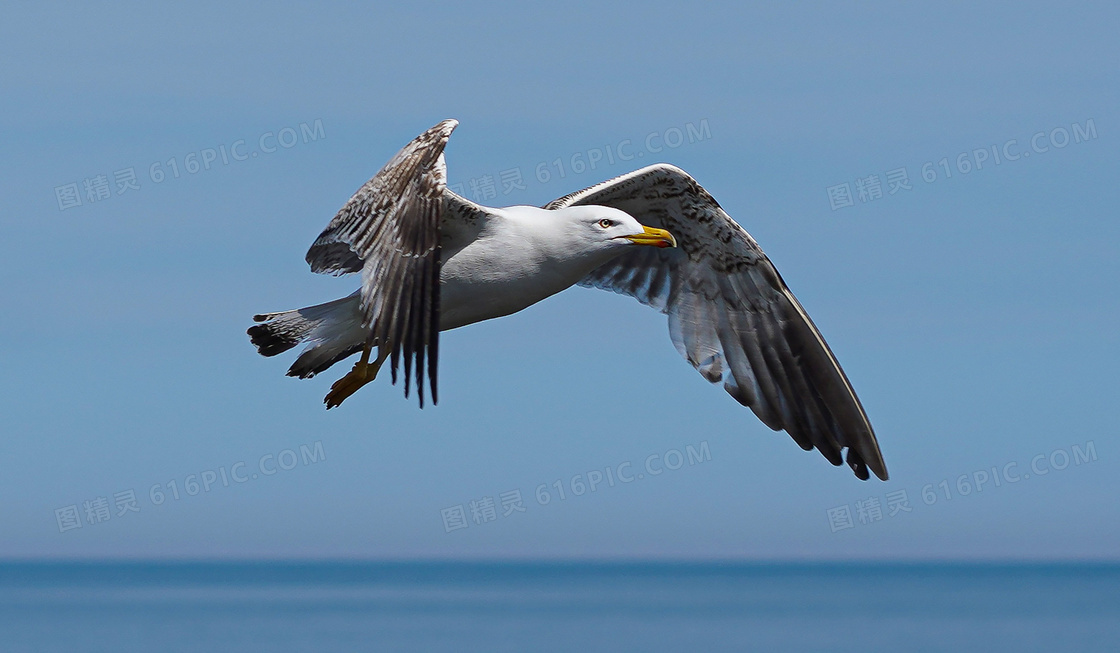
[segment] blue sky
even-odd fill
[[[8,7],[0,27],[0,122],[4,138],[0,208],[1,300],[0,455],[0,557],[26,557],[859,558],[1116,558],[1120,537],[1114,371],[1120,363],[1116,297],[1118,72],[1117,9],[1107,4],[1054,8],[1024,3],[700,8],[655,2],[632,6],[371,7],[363,4],[250,6]],[[624,297],[576,288],[517,315],[444,334],[441,348],[441,404],[421,411],[383,378],[328,414],[320,403],[336,372],[305,382],[283,377],[291,358],[260,359],[243,335],[253,313],[321,302],[353,291],[356,281],[311,275],[302,259],[308,245],[354,190],[415,134],[447,116],[462,121],[447,150],[450,181],[496,205],[537,204],[660,159],[687,169],[758,239],[825,335],[852,380],[875,426],[893,479],[864,483],[768,428],[688,367],[669,342],[664,318]],[[607,467],[635,479],[577,491]],[[442,511],[462,506],[469,526],[449,530]],[[490,497],[495,518],[473,521],[469,506]],[[523,510],[503,515],[501,495],[520,491]],[[515,169],[524,189],[502,185]]]

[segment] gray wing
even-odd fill
[[[847,463],[859,478],[868,479],[868,468],[885,481],[888,476],[872,427],[850,383],[819,331],[754,239],[686,172],[666,164],[656,164],[553,201],[544,207],[551,210],[574,205],[602,205],[624,210],[643,224],[667,229],[676,237],[679,248],[638,248],[595,270],[580,283],[629,295],[668,315],[670,335],[680,354],[711,383],[722,383],[729,394],[749,408],[772,430],[786,430],[805,451],[815,447],[834,465],[842,464],[841,450],[847,447]]]
[[[392,382],[396,383],[400,357],[404,359],[405,393],[408,397],[413,362],[418,395],[422,407],[425,355],[433,404],[438,400],[437,379],[438,368],[440,229],[446,186],[446,168],[442,152],[458,121],[445,119],[410,142],[350,198],[309,249],[306,258],[313,272],[339,274],[362,272],[361,303],[363,326],[370,329],[370,344],[389,345]]]

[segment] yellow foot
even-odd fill
[[[369,364],[364,358],[358,361],[350,372],[333,384],[330,391],[326,396],[324,401],[328,410],[339,405],[363,386],[375,379],[381,365],[382,359]]]

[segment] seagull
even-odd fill
[[[422,408],[426,373],[433,405],[437,402],[438,332],[516,313],[575,284],[626,294],[667,315],[670,337],[680,354],[710,383],[718,384],[774,431],[784,430],[805,450],[817,449],[833,465],[847,464],[859,479],[889,478],[874,432],[850,383],[821,334],[755,240],[687,172],[666,163],[651,165],[557,199],[544,206],[485,207],[447,189],[444,150],[457,120],[444,120],[415,138],[354,193],[311,246],[305,258],[313,272],[340,275],[361,273],[361,288],[347,297],[301,309],[255,315],[247,334],[262,356],[273,356],[307,342],[286,374],[307,379],[354,355],[361,354],[351,371],[334,383],[323,401],[330,410],[375,378],[387,359],[394,385],[402,364],[406,398],[413,378]]]

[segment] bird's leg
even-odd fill
[[[333,384],[330,391],[324,399],[327,409],[339,406],[347,398],[353,394],[364,385],[374,380],[389,352],[389,347],[378,347],[378,356],[374,362],[370,364],[369,360],[372,344],[367,342],[363,347],[361,358],[354,366],[352,370]]]

